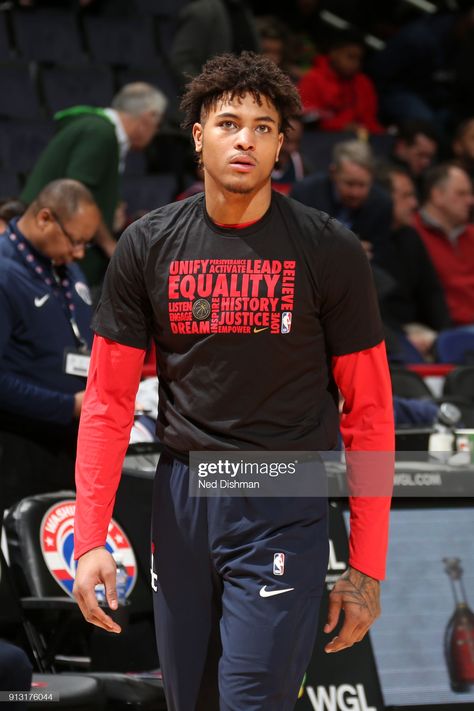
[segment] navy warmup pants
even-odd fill
[[[162,454],[155,479],[152,526],[152,549],[154,553],[154,608],[158,649],[169,711],[291,711],[295,706],[300,685],[312,654],[328,558],[327,502],[325,498],[279,498],[237,497],[201,498],[188,496],[189,467]]]

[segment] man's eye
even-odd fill
[[[225,128],[233,128],[235,127],[235,123],[233,121],[227,120],[219,123],[219,126]]]
[[[271,128],[267,125],[259,125],[256,130],[260,133],[266,133],[270,132]]]

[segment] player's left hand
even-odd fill
[[[350,647],[363,639],[372,624],[380,614],[380,582],[350,567],[347,571],[338,579],[329,596],[329,606],[327,622],[323,631],[328,634],[334,630],[339,620],[341,610],[344,610],[344,622],[340,631],[325,647],[327,653],[337,652]]]

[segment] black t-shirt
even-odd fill
[[[336,446],[338,426],[337,391],[330,372],[331,357],[371,348],[383,339],[382,330],[369,264],[358,239],[330,216],[273,192],[270,208],[259,221],[241,229],[217,227],[207,215],[203,194],[157,209],[131,225],[123,234],[109,266],[93,325],[96,333],[125,345],[145,349],[151,338],[155,339],[160,386],[157,434],[164,445],[177,452],[212,449],[327,450]]]

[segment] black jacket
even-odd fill
[[[390,237],[392,214],[392,202],[388,193],[375,183],[369,193],[368,198],[359,210],[353,213],[352,224],[350,228],[361,240],[371,242],[373,249],[373,263],[389,271],[393,256],[392,243]],[[296,184],[291,193],[292,197],[307,205],[323,211],[336,218],[341,208],[336,201],[332,182],[327,174],[314,174]]]

